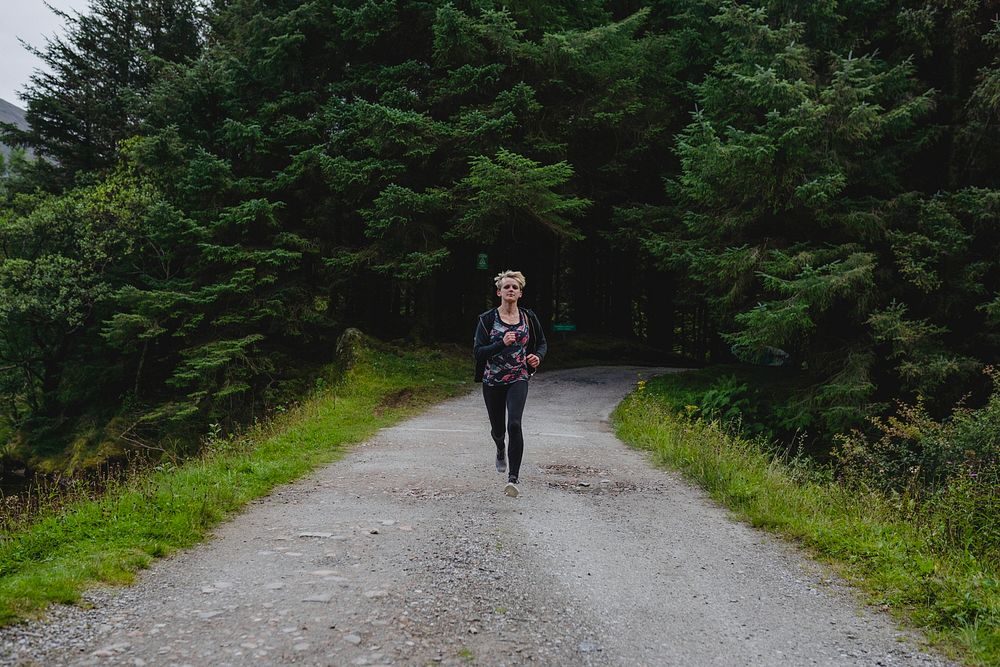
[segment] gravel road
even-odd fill
[[[611,433],[607,415],[638,379],[656,370],[616,367],[543,373],[533,379],[524,418],[526,448],[519,499],[502,495],[504,477],[496,472],[481,393],[477,391],[440,405],[355,447],[346,458],[270,495],[217,529],[210,542],[156,564],[127,589],[93,591],[86,596],[94,608],[58,607],[46,621],[0,630],[0,663],[7,665],[428,665],[824,665],[940,666],[953,664],[919,649],[915,637],[898,629],[888,617],[864,607],[828,570],[809,561],[795,548],[738,522],[675,474],[652,469],[643,454],[628,449]]]

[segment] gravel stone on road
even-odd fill
[[[493,447],[480,391],[445,402],[354,447],[344,459],[278,490],[219,527],[206,544],[158,562],[127,589],[95,589],[84,596],[90,608],[57,606],[46,620],[0,629],[0,664],[21,666],[92,665],[236,666],[241,665],[668,665],[672,666],[817,665],[940,667],[954,664],[921,648],[918,637],[895,626],[889,617],[863,605],[837,577],[792,546],[738,522],[675,473],[658,470],[615,438],[608,423],[609,413],[638,380],[669,369],[608,367],[545,372],[532,379],[524,420],[526,447],[518,499],[503,496],[504,476],[495,472]]]

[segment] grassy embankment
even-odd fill
[[[443,352],[430,350],[402,353],[361,349],[354,365],[335,385],[277,419],[238,438],[209,443],[201,456],[176,466],[162,467],[124,482],[96,499],[86,500],[37,518],[32,524],[0,538],[0,626],[39,615],[50,603],[76,603],[85,589],[102,583],[125,584],[156,558],[193,545],[205,537],[209,529],[253,499],[265,495],[277,485],[294,480],[317,466],[336,460],[347,451],[347,445],[364,440],[380,428],[389,425],[431,403],[464,391],[471,381],[469,355],[463,351]]]
[[[870,602],[924,630],[932,643],[972,665],[1000,665],[1000,569],[996,563],[983,562],[964,548],[943,546],[940,537],[948,517],[916,515],[885,494],[846,487],[833,480],[829,473],[776,455],[763,439],[754,440],[734,435],[733,430],[711,421],[692,419],[677,410],[678,375],[668,379],[641,384],[617,409],[613,416],[618,435],[631,445],[652,451],[657,463],[679,470],[706,490],[710,496],[753,525],[793,539],[833,566],[867,595]],[[698,412],[693,405],[687,413]],[[691,382],[704,382],[695,376]]]

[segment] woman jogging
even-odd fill
[[[497,275],[495,279],[500,305],[479,315],[474,341],[475,381],[483,381],[483,392],[491,427],[491,434],[496,446],[496,470],[501,473],[508,472],[508,480],[503,492],[512,498],[518,495],[518,476],[523,453],[523,441],[521,419],[527,395],[529,378],[539,366],[547,351],[547,345],[538,319],[532,311],[517,306],[526,282],[522,272],[507,270]],[[507,453],[504,440],[505,429],[507,436]]]

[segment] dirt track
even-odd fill
[[[502,496],[503,477],[495,472],[482,398],[478,391],[441,405],[356,447],[345,459],[250,506],[247,511],[219,528],[210,543],[156,564],[130,589],[90,593],[95,609],[62,608],[49,621],[0,631],[0,663],[23,665],[364,665],[369,664],[592,665],[951,665],[922,651],[885,616],[865,609],[830,574],[787,545],[735,521],[674,474],[656,470],[611,434],[607,414],[648,369],[604,368],[546,373],[532,380],[524,422],[526,445],[520,499]]]

